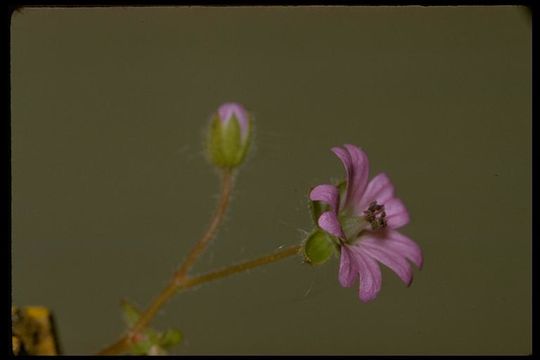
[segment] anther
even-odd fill
[[[378,204],[375,200],[369,204],[368,209],[364,211],[366,221],[370,223],[372,230],[377,231],[382,230],[387,227],[386,214],[384,210],[384,205]]]

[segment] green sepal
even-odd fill
[[[215,165],[220,166],[225,166],[226,162],[226,159],[222,150],[222,142],[223,144],[222,135],[221,121],[217,115],[211,119],[210,129],[208,139],[208,148],[209,156],[211,160]]]
[[[246,138],[242,140],[241,144],[241,148],[237,156],[236,161],[239,166],[244,160],[246,156],[251,145],[253,134],[252,125],[253,123],[251,115],[248,115],[248,129],[247,133]],[[239,124],[237,125],[240,126],[240,124],[238,120],[235,121]],[[232,117],[234,118],[230,120],[236,119],[236,117]],[[239,126],[240,134],[241,136],[241,131]]]
[[[340,202],[345,200],[345,196],[346,188],[347,183],[346,180],[340,180],[335,186],[338,188],[339,192]]]
[[[328,205],[319,201],[313,201],[309,199],[309,195],[313,189],[314,188],[311,188],[308,194],[308,204],[313,222],[315,226],[318,226],[318,220],[321,214],[325,212],[326,211],[328,211],[329,207]]]
[[[319,201],[313,201],[309,200],[309,206],[312,219],[314,225],[318,226],[318,218],[319,218],[321,214],[328,210],[329,206]]]
[[[131,327],[135,325],[135,324],[139,319],[141,315],[141,313],[135,306],[125,299],[121,299],[121,306],[123,314],[124,320],[129,328],[130,327]]]
[[[242,140],[240,124],[234,113],[224,126],[217,114],[211,120],[208,142],[208,151],[210,159],[216,166],[223,168],[234,168],[242,163],[247,153],[250,144],[251,132],[251,117],[248,123],[248,135]]]
[[[241,154],[241,133],[239,121],[237,119],[233,114],[230,119],[224,127],[223,125],[222,134],[222,150],[227,163],[229,166],[233,166],[237,165],[238,159]]]
[[[319,265],[325,263],[330,257],[336,253],[336,247],[335,243],[332,239],[329,234],[321,230],[315,230],[308,236],[304,243],[303,250],[305,262],[306,262],[312,265]]]

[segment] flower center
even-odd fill
[[[373,231],[377,231],[385,229],[387,226],[386,214],[384,209],[384,205],[378,204],[375,200],[369,204],[368,209],[364,211],[365,216],[364,217],[367,222],[371,225]]]
[[[386,214],[385,212],[384,205],[378,204],[375,200],[369,204],[368,210],[363,211],[364,216],[352,216],[348,214],[342,214],[339,218],[345,237],[345,241],[348,243],[354,242],[364,230],[379,231],[384,230],[387,226]]]

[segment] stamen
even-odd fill
[[[369,204],[368,209],[364,211],[366,221],[368,221],[374,231],[379,231],[385,229],[387,226],[386,214],[384,210],[384,205],[378,204],[375,200]]]

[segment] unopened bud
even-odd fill
[[[239,166],[244,160],[250,146],[251,130],[251,118],[249,114],[240,104],[234,103],[226,103],[221,105],[212,118],[209,132],[208,147],[208,151],[211,162],[215,165],[222,168],[233,168]]]

